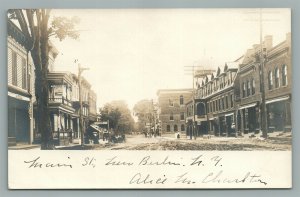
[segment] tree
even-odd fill
[[[24,10],[18,9],[8,10],[8,17],[11,19],[16,19],[22,31],[28,39],[29,45],[29,49],[35,68],[35,92],[37,108],[36,121],[36,125],[41,134],[41,149],[54,149],[53,136],[48,109],[48,85],[47,81],[48,71],[49,53],[51,50],[49,39],[52,35],[61,41],[67,37],[70,37],[76,39],[79,37],[79,32],[74,30],[76,24],[79,23],[79,19],[75,17],[70,19],[63,17],[53,17],[51,23],[49,23],[51,10],[49,9],[28,9]]]
[[[136,117],[137,115],[138,119],[138,130],[141,131],[145,131],[146,129],[146,123],[150,123],[150,122],[154,123],[154,117],[152,117],[154,112],[154,109],[153,104],[151,100],[142,100],[138,102],[137,102],[134,107],[133,110]]]
[[[104,121],[109,121],[110,128],[112,128],[117,132],[124,133],[132,131],[134,128],[134,121],[130,111],[128,108],[127,104],[123,101],[112,101],[112,102],[105,104],[103,108],[101,110],[100,108],[101,120]]]

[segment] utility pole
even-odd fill
[[[265,92],[264,73],[265,53],[264,55],[266,49],[263,47],[262,32],[262,9],[260,9],[260,47],[260,71],[261,87],[261,94],[262,98],[261,105],[261,121],[262,119],[261,126],[263,139],[268,137],[267,132],[267,116],[266,111],[267,113],[266,107]]]
[[[261,92],[261,105],[260,103],[261,126],[262,134],[263,138],[267,138],[268,137],[267,121],[267,112],[266,108],[265,89],[264,77],[265,55],[266,51],[263,46],[263,38],[262,40],[263,32],[263,26],[262,22],[264,21],[271,22],[275,22],[280,20],[272,18],[274,19],[263,20],[262,15],[262,8],[260,8],[259,11],[255,11],[245,12],[245,14],[255,14],[255,15],[259,14],[259,19],[257,20],[258,19],[251,20],[253,19],[248,19],[245,21],[258,21],[259,23],[260,39],[260,52],[259,56],[260,66],[259,64],[260,69],[259,74],[260,74]],[[278,13],[278,11],[272,11],[264,10],[264,13],[267,14],[271,14]]]
[[[192,113],[193,117],[192,132],[191,137],[194,137],[195,141],[196,139],[196,128],[195,111],[195,86],[194,88],[195,84],[195,67],[200,68],[204,69],[203,68],[203,66],[195,66],[195,62],[196,63],[195,61],[192,66],[184,66],[187,67],[192,67],[192,69],[190,70],[184,70],[187,71],[192,71],[192,84],[193,82],[192,90],[193,88],[192,93],[192,101],[193,111]],[[190,74],[189,72],[188,74]]]
[[[90,68],[84,68],[80,66],[82,65],[78,64],[78,74],[79,90],[79,95],[80,111],[80,115],[79,113],[80,120],[79,127],[80,125],[81,137],[81,146],[84,146],[84,138],[85,128],[83,126],[83,115],[82,111],[83,113],[82,98],[82,92],[81,75],[84,70],[88,70]]]

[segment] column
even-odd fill
[[[78,131],[77,136],[78,140],[81,136],[80,126],[78,125],[80,125],[79,122],[79,118],[77,118],[77,133]]]
[[[243,114],[244,110],[243,108],[241,111],[240,109],[241,119],[241,134],[243,137],[244,131],[244,112]]]
[[[29,125],[29,144],[32,144],[34,140],[34,136],[33,125],[33,120],[34,122],[33,117],[33,109],[32,105],[33,107],[32,98],[29,103],[28,111],[29,115],[29,122],[30,120]]]
[[[239,128],[238,119],[238,110],[237,110],[233,113],[236,113],[234,115],[235,119],[233,120],[235,124],[235,135],[237,138],[238,134],[238,126]]]

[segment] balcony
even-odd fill
[[[72,107],[72,102],[69,100],[62,97],[52,97],[54,98],[49,98],[49,104],[58,104],[58,105],[62,104],[67,106]]]

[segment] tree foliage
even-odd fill
[[[142,100],[138,102],[137,102],[134,107],[133,110],[136,117],[137,115],[138,119],[138,129],[141,133],[141,131],[145,131],[146,127],[146,123],[149,123],[155,120],[151,120],[154,108],[153,107],[153,102],[150,100]]]
[[[130,111],[125,101],[112,101],[112,102],[105,104],[103,108],[100,109],[101,119],[103,121],[109,121],[110,128],[117,132],[123,133],[127,133],[131,132],[134,128],[134,121]]]
[[[78,38],[80,32],[73,30],[75,29],[75,25],[79,23],[79,20],[75,18],[68,19],[64,17],[54,17],[51,23],[50,21],[51,9],[13,9],[8,11],[8,17],[12,20],[17,20],[18,23],[22,31],[28,40],[29,46],[28,46],[35,68],[35,92],[37,109],[36,114],[36,127],[41,133],[41,149],[54,149],[53,137],[48,108],[48,93],[49,95],[47,78],[48,74],[49,57],[49,53],[51,50],[51,46],[49,41],[49,37],[53,36],[58,38],[61,41],[67,37]]]

